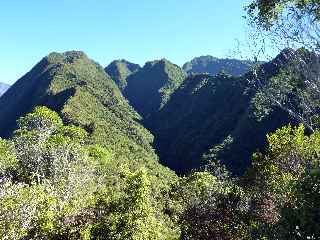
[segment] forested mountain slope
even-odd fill
[[[139,69],[141,67],[137,64],[132,63],[123,59],[119,60],[115,60],[108,65],[105,69],[105,70],[110,77],[115,81],[121,91],[125,90],[124,89],[127,85],[127,77]]]
[[[127,162],[132,165],[147,165],[148,168],[166,172],[172,174],[157,163],[157,158],[150,144],[154,137],[142,126],[135,121],[141,118],[127,103],[113,80],[107,75],[102,67],[87,57],[83,52],[72,51],[61,54],[59,53],[52,53],[43,59],[29,72],[15,83],[4,95],[0,100],[0,132],[1,136],[7,136],[11,135],[16,126],[16,120],[23,115],[31,111],[36,106],[43,105],[58,112],[65,123],[72,124],[85,128],[89,134],[88,142],[93,143],[97,143],[105,147],[113,153],[115,158],[124,163]]]
[[[185,78],[185,74],[181,68],[165,59],[149,62],[148,62],[139,70],[135,73],[129,76],[127,80],[128,84],[124,91],[124,96],[128,99],[130,104],[134,107],[136,111],[142,115],[145,118],[156,112],[164,106],[166,102],[170,99],[170,95],[178,88]]]
[[[285,50],[272,61],[249,73],[242,77],[238,78],[223,74],[213,76],[205,74],[190,76],[171,97],[167,104],[158,112],[145,121],[146,125],[155,134],[155,146],[163,163],[180,173],[185,173],[206,164],[211,160],[218,160],[225,164],[233,173],[240,174],[244,172],[250,163],[252,153],[259,149],[263,149],[265,145],[266,134],[290,122],[294,124],[298,122],[284,106],[280,107],[272,104],[271,96],[264,93],[272,90],[268,83],[272,82],[275,76],[280,74],[280,69],[285,69],[298,59],[313,55],[309,53],[302,53],[291,50]],[[287,83],[287,87],[274,87],[272,95],[283,94],[283,98],[289,98],[297,88],[289,88],[289,80],[283,79],[283,83]],[[320,58],[314,57],[312,61],[318,65],[307,64],[320,75],[319,61],[314,61]],[[291,105],[299,106],[300,100],[290,101]],[[299,90],[307,94],[307,89],[301,85]],[[282,91],[287,88],[287,92]]]

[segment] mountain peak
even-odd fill
[[[138,64],[132,63],[124,59],[118,59],[120,60],[115,60],[110,63],[105,69],[106,73],[113,79],[120,89],[122,92],[127,85],[127,79],[129,75],[130,75],[139,69],[140,69],[140,65]]]
[[[161,59],[149,61],[145,63],[144,67],[152,67],[156,65],[161,65],[170,64],[174,64],[172,63],[168,60],[165,58],[163,58]]]
[[[164,106],[169,99],[171,94],[179,87],[185,78],[185,74],[181,68],[177,65],[172,63],[166,59],[156,60],[147,62],[144,66],[135,73],[129,76],[128,81],[128,85],[124,91],[124,95],[126,96],[130,103],[143,117],[147,117],[151,114]]]
[[[54,52],[50,53],[46,58],[47,60],[50,64],[59,63],[73,63],[78,60],[81,59],[88,59],[87,55],[84,52],[80,51],[69,51],[62,53]]]
[[[89,59],[83,52],[75,51],[61,53],[51,53],[37,64],[25,75],[21,78],[9,89],[5,95],[0,98],[0,136],[10,136],[16,127],[16,120],[20,117],[31,111],[37,106],[45,106],[59,113],[64,122],[82,127],[87,130],[89,135],[87,141],[94,144],[99,144],[105,147],[119,157],[123,163],[136,166],[143,165],[155,171],[165,169],[161,166],[157,165],[157,158],[151,146],[153,136],[141,125],[136,121],[140,117],[132,108],[123,97],[113,80],[107,75],[102,67],[94,61]],[[171,175],[171,171],[165,170]]]
[[[253,64],[248,61],[233,59],[227,59],[229,58],[223,59],[217,58],[209,55],[205,55],[203,56],[199,56],[184,64],[183,67],[184,71],[188,73],[189,75],[193,73],[208,73],[212,75],[215,75],[222,71],[226,73],[234,76],[238,76],[242,75],[250,70],[250,69],[252,65]]]

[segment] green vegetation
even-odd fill
[[[258,91],[252,101],[254,105],[256,116],[261,119],[268,115],[275,107],[283,110],[292,118],[299,122],[303,123],[310,132],[319,127],[319,91],[318,89],[319,83],[318,79],[319,75],[320,59],[318,55],[305,49],[302,48],[295,51],[291,49],[287,49],[283,52],[286,57],[286,64],[282,66],[279,72],[268,80],[261,79],[260,82],[256,81],[255,86],[258,90]],[[261,80],[266,83],[262,85]]]
[[[145,118],[147,118],[152,114],[156,112],[164,106],[169,100],[172,93],[181,85],[185,78],[185,74],[181,68],[164,59],[158,61],[148,62],[140,70],[133,74],[129,76],[127,80],[128,84],[124,91],[124,96],[128,99],[130,103],[135,109],[139,113]]]
[[[142,167],[135,171],[131,172],[126,164],[119,162],[111,150],[89,143],[87,137],[88,133],[81,128],[73,125],[64,125],[58,114],[45,107],[37,107],[33,112],[19,119],[19,126],[10,140],[0,140],[0,164],[1,168],[0,177],[0,239],[7,239],[90,239],[91,235],[98,239],[158,239],[175,234],[176,230],[172,229],[173,222],[166,218],[163,212],[164,201],[163,197],[167,187],[156,177],[151,175]]]
[[[271,47],[277,50],[287,48],[306,48],[311,51],[319,53],[319,46],[320,40],[319,36],[320,18],[320,2],[317,0],[253,0],[246,8],[249,24],[252,28],[251,39],[249,40],[253,42],[252,46],[258,50],[258,54],[264,51],[265,47],[269,48]]]
[[[257,153],[254,158],[253,167],[247,173],[246,180],[250,194],[253,197],[255,218],[259,222],[254,224],[255,229],[254,232],[255,239],[315,239],[319,238],[319,223],[316,215],[319,208],[319,190],[317,186],[319,179],[319,143],[320,137],[318,130],[309,136],[304,136],[304,128],[302,124],[298,127],[284,127],[278,130],[274,133],[268,136],[269,147],[265,154]]]
[[[319,21],[319,1],[273,1],[255,0],[247,9],[252,20],[265,31],[279,30],[279,23],[297,21],[296,36],[306,36],[310,42],[299,41],[306,48],[284,50],[272,61],[261,65],[241,76],[250,63],[230,60],[219,60],[208,57],[197,58],[184,66],[187,72],[203,72],[208,66],[216,75],[202,74],[186,76],[184,70],[164,59],[146,63],[143,68],[122,60],[113,62],[105,70],[82,52],[51,53],[20,79],[0,98],[0,213],[0,240],[34,240],[38,239],[59,240],[120,240],[124,239],[133,240],[247,240],[320,239],[320,138],[319,123],[320,109],[319,94],[320,56],[309,49],[319,49],[318,35],[312,35],[312,29],[302,29],[309,18],[317,28]],[[178,176],[171,170],[160,165],[156,151],[163,163],[182,175]],[[288,13],[290,19],[282,19]],[[286,40],[290,39],[290,30]]]
[[[188,62],[183,65],[183,70],[189,74],[198,74],[207,73],[213,75],[215,75],[223,72],[234,76],[239,76],[244,74],[250,70],[253,66],[253,62],[241,60],[233,59],[221,59],[213,57],[208,55],[209,56],[203,56],[197,57]]]
[[[144,121],[145,125],[155,135],[155,147],[162,163],[179,173],[187,173],[194,168],[205,167],[222,163],[234,174],[241,175],[251,163],[252,153],[259,149],[263,149],[266,144],[265,135],[289,123],[295,124],[303,123],[308,130],[316,128],[318,123],[319,109],[318,93],[319,57],[315,54],[303,49],[296,50],[286,49],[273,60],[260,66],[241,77],[234,77],[222,73],[215,76],[204,74],[189,76],[174,93],[164,107]]]
[[[71,124],[82,127],[89,133],[87,141],[93,144],[99,144],[109,149],[122,163],[126,163],[135,169],[141,166],[145,166],[155,173],[162,173],[164,180],[166,175],[175,176],[172,172],[157,163],[157,158],[151,146],[154,137],[136,121],[141,118],[128,104],[117,87],[112,79],[107,75],[102,67],[88,58],[83,52],[67,52],[63,54],[52,53],[46,57],[40,62],[28,73],[14,84],[7,93],[0,101],[0,105],[2,110],[0,114],[0,132],[2,136],[10,136],[16,127],[15,123],[18,118],[31,111],[35,106],[44,105],[58,112],[65,123]]]
[[[276,90],[280,99],[292,98],[300,104],[308,92],[299,79],[289,76],[285,83],[280,82],[285,72],[294,62],[282,53],[272,62],[261,66],[257,71],[238,78],[223,74],[212,76],[204,74],[188,77],[157,112],[143,120],[156,134],[156,144],[168,153],[160,152],[160,156],[170,156],[178,170],[187,172],[193,168],[189,174],[179,177],[158,163],[156,155],[151,147],[152,135],[136,121],[142,119],[127,103],[117,87],[100,66],[90,60],[82,52],[68,52],[64,54],[51,54],[14,85],[0,101],[8,117],[0,116],[8,124],[8,128],[1,122],[1,131],[11,135],[6,139],[0,139],[0,239],[123,239],[142,240],[147,239],[194,240],[287,239],[316,239],[320,237],[318,213],[320,200],[319,182],[320,133],[315,126],[312,132],[305,125],[278,127],[291,121],[289,113],[270,101],[266,101]],[[32,88],[39,94],[27,96],[22,87]],[[300,106],[284,101],[282,105],[295,109]],[[246,173],[237,177],[228,172],[224,164],[235,173]],[[264,88],[256,87],[257,81],[264,84]],[[251,155],[260,146],[262,150],[253,154],[250,167]],[[299,49],[298,54],[310,54]]]
[[[258,21],[264,28],[269,29],[275,24],[279,21],[283,14],[294,13],[294,18],[297,22],[302,19],[306,16],[311,16],[311,21],[314,23],[320,20],[320,14],[319,9],[320,5],[319,1],[315,0],[271,0],[273,1],[265,0],[255,0],[247,7],[248,13]]]
[[[72,125],[64,125],[59,115],[45,107],[36,107],[34,111],[19,119],[17,129],[9,140],[0,139],[0,238],[5,239],[129,239],[135,240],[154,239],[209,239],[226,240],[249,239],[317,239],[320,235],[318,214],[320,194],[319,189],[319,178],[320,132],[316,131],[309,136],[305,135],[303,124],[298,127],[287,126],[267,135],[268,147],[266,151],[254,154],[253,164],[242,178],[236,179],[225,176],[221,178],[208,171],[196,172],[184,177],[172,178],[165,184],[143,167],[131,171],[126,164],[119,164],[119,159],[108,149],[87,141],[88,133],[82,128]]]
[[[113,79],[121,91],[122,91],[126,88],[127,84],[127,78],[133,73],[140,69],[140,65],[132,63],[122,59],[123,60],[116,60],[110,63],[105,69],[106,73]]]

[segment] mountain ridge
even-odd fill
[[[225,72],[226,73],[234,76],[238,76],[242,75],[250,70],[254,64],[254,63],[248,60],[243,60],[227,58],[220,58],[214,57],[210,55],[201,55],[203,56],[196,57],[189,61],[185,63],[182,67],[184,71],[188,73],[188,75],[192,74],[207,73],[213,75],[215,75],[221,72]]]
[[[83,52],[77,51],[70,51],[63,53],[52,53],[45,57],[11,87],[0,100],[0,106],[2,110],[0,113],[0,132],[1,136],[9,136],[16,127],[16,120],[20,117],[29,112],[36,106],[46,106],[53,110],[57,111],[65,123],[80,126],[87,130],[89,134],[88,142],[94,144],[99,144],[111,151],[116,159],[121,159],[124,165],[126,162],[131,167],[145,165],[152,173],[161,172],[168,176],[174,175],[170,170],[160,165],[151,145],[153,138],[151,133],[138,123],[140,117],[127,102],[114,82],[105,72],[102,66],[88,58]]]
[[[177,65],[172,63],[166,59],[160,59],[162,60],[157,60],[146,62],[144,66],[136,72],[128,77],[128,84],[124,91],[124,95],[128,100],[131,105],[145,118],[162,108],[169,99],[171,94],[175,91],[181,83],[182,83],[186,76],[182,69]]]
[[[265,135],[289,123],[294,124],[299,122],[283,109],[275,107],[262,118],[258,119],[255,112],[258,96],[261,87],[257,87],[256,82],[266,85],[273,77],[277,76],[282,68],[301,55],[299,51],[286,49],[270,62],[263,64],[253,71],[247,73],[240,77],[236,77],[222,73],[214,76],[206,74],[198,74],[189,76],[172,95],[170,99],[165,106],[148,119],[145,120],[145,126],[155,135],[155,147],[163,164],[182,174],[206,165],[211,161],[219,161],[227,166],[230,171],[238,175],[242,174],[250,164],[250,160],[254,152],[259,149],[263,150],[266,143]],[[258,106],[263,110],[266,106]]]

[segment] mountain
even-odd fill
[[[239,76],[249,71],[251,68],[253,64],[252,62],[248,61],[233,59],[222,59],[216,58],[212,56],[206,55],[208,56],[203,56],[197,57],[183,65],[183,70],[189,74],[189,75],[193,73],[195,74],[200,73],[208,73],[212,75],[215,75],[223,71],[224,72],[231,75],[235,76]]]
[[[156,172],[162,172],[164,176],[173,175],[169,170],[163,167],[157,162],[157,158],[151,146],[154,137],[141,125],[137,121],[141,118],[129,105],[114,82],[105,72],[101,66],[87,57],[83,52],[75,51],[61,53],[51,53],[37,64],[26,74],[15,83],[0,99],[0,134],[2,137],[11,135],[12,131],[16,128],[16,120],[20,117],[29,112],[36,106],[43,105],[59,113],[65,123],[70,123],[85,128],[89,134],[88,143],[96,143],[105,147],[113,153],[114,157],[123,163],[127,163],[135,168],[135,166],[143,165]]]
[[[124,96],[128,99],[130,103],[136,110],[139,113],[145,118],[146,118],[160,109],[161,109],[170,98],[170,96],[180,85],[184,80],[186,76],[182,69],[178,66],[165,59],[161,59],[163,60],[159,60],[148,62],[140,69],[136,72],[129,76],[127,81],[128,83],[127,87],[124,90]]]
[[[252,154],[258,149],[263,149],[266,143],[266,134],[288,123],[297,124],[296,119],[283,107],[261,105],[258,101],[261,97],[261,93],[256,86],[257,82],[265,85],[280,73],[280,69],[285,68],[294,57],[297,52],[285,50],[271,62],[262,65],[257,71],[259,77],[255,76],[255,72],[250,72],[241,77],[234,77],[229,75],[221,74],[214,76],[206,74],[202,74],[189,76],[177,90],[172,94],[170,99],[165,106],[147,120],[145,124],[155,136],[155,146],[162,163],[179,173],[186,173],[193,169],[198,168],[208,163],[209,160],[220,161],[231,171],[236,174],[242,174],[248,167]],[[312,68],[320,75],[320,66],[319,62]],[[267,114],[262,118],[257,117],[259,111]],[[308,92],[303,87],[300,91]],[[289,92],[286,96],[292,96]],[[270,107],[272,111],[266,110]],[[268,104],[271,99],[267,99]]]
[[[123,59],[119,60],[116,60],[110,63],[105,69],[105,70],[109,75],[116,83],[120,89],[122,91],[127,85],[127,77],[139,69],[140,69],[140,65],[132,63]]]
[[[1,96],[9,89],[10,85],[4,83],[0,83],[0,96]]]

